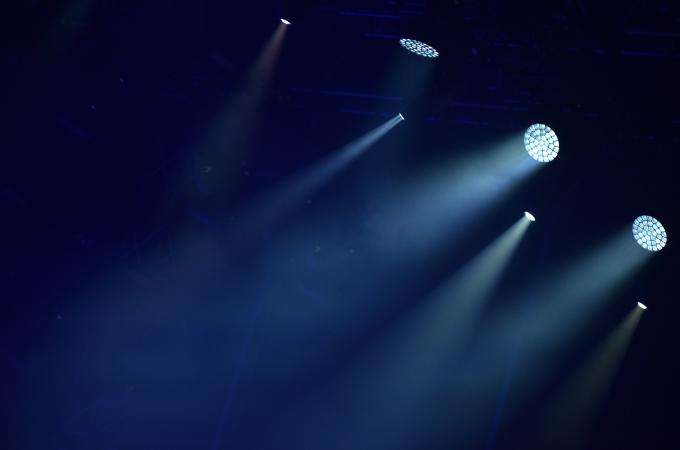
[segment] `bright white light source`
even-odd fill
[[[431,58],[437,58],[439,55],[438,51],[432,47],[422,42],[412,39],[406,39],[404,38],[399,41],[402,46],[408,50],[420,56]]]
[[[529,127],[525,133],[524,140],[525,148],[531,157],[540,162],[549,162],[556,158],[559,151],[559,141],[554,131],[546,125],[542,124],[534,124]]]
[[[283,24],[287,25],[291,25],[291,22],[288,20],[284,18],[282,18],[280,19]]]
[[[532,222],[535,222],[536,220],[535,216],[530,213],[525,211],[524,214],[527,219]]]
[[[647,309],[647,306],[640,302],[637,302],[637,306],[642,309],[645,310]]]
[[[660,250],[666,245],[667,239],[667,235],[665,230],[661,223],[656,219],[646,214],[635,219],[632,228],[633,236],[638,244],[647,250],[655,252]]]
[[[404,116],[400,113],[398,116],[402,121],[405,120]]]

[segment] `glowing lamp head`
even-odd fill
[[[640,309],[645,310],[647,309],[647,306],[640,302],[637,302],[637,305]]]
[[[536,220],[535,216],[532,214],[526,211],[524,213],[525,218],[532,222],[535,222]]]
[[[288,20],[284,18],[281,18],[280,21],[285,25],[291,25],[291,22]]]
[[[405,118],[400,112],[398,116],[402,122],[403,120],[404,122]]]
[[[651,216],[643,215],[635,219],[633,223],[632,230],[634,238],[639,245],[648,251],[655,252],[660,250],[667,244],[667,234],[663,226],[658,220]]]
[[[542,124],[532,124],[526,131],[524,137],[524,142],[526,150],[532,158],[540,162],[546,163],[555,159],[559,151],[559,142],[555,132],[549,126]]]
[[[439,52],[435,49],[429,45],[419,41],[412,39],[401,38],[403,39],[398,40],[402,47],[415,54],[424,57],[433,59],[439,57]]]

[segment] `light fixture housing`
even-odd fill
[[[532,158],[540,162],[545,163],[552,161],[557,157],[559,150],[559,141],[555,132],[547,125],[538,123],[530,126],[526,131],[524,137],[524,144],[526,150]]]
[[[401,120],[402,121],[406,120],[405,119],[405,118],[402,113],[399,113],[398,116]]]
[[[285,25],[291,25],[291,22],[288,20],[284,18],[281,18],[280,21]]]
[[[647,306],[640,302],[637,302],[637,306],[643,310],[646,310],[647,308]]]
[[[525,218],[532,222],[535,222],[536,220],[535,216],[527,211],[525,211],[524,214]]]
[[[664,248],[667,242],[667,233],[660,221],[649,215],[643,215],[636,218],[632,226],[633,237],[640,246],[649,251],[656,252]]]
[[[401,46],[413,53],[423,57],[434,59],[439,57],[439,53],[436,49],[429,45],[423,42],[413,39],[403,38],[399,40]]]

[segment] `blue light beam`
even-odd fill
[[[542,431],[544,441],[553,442],[562,446],[566,443],[573,443],[575,448],[579,448],[578,444],[586,443],[596,419],[600,413],[603,402],[621,366],[644,310],[636,304],[633,309],[592,353],[576,373],[575,372],[558,392],[554,401],[548,402],[550,406],[548,413],[544,415],[545,421]]]
[[[507,267],[531,222],[523,215],[518,221],[483,250],[412,313],[408,314],[379,341],[353,362],[352,367],[335,382],[332,391],[340,393],[330,401],[342,405],[341,413],[334,407],[314,418],[324,424],[324,435],[315,436],[315,447],[323,447],[345,436],[368,436],[367,431],[383,427],[390,427],[389,437],[378,447],[372,447],[359,437],[351,446],[358,449],[379,448],[401,449],[413,447],[434,430],[438,431],[440,423],[431,421],[449,407],[442,394],[453,381],[445,362],[449,361],[475,323],[489,296]],[[308,403],[298,406],[282,425],[281,430],[287,428],[287,421],[329,399],[312,398]],[[390,426],[409,418],[408,426]]]
[[[480,353],[487,355],[495,355],[499,360],[506,354],[508,337],[513,337],[521,342],[515,365],[523,368],[521,375],[514,376],[511,391],[514,398],[512,403],[521,404],[558,367],[565,348],[582,331],[582,326],[588,319],[604,308],[614,292],[626,281],[632,278],[651,256],[648,252],[631,242],[629,229],[623,229],[611,238],[563,268],[553,270],[525,292],[517,297],[505,311],[500,313],[485,327],[483,342],[479,344]],[[492,376],[487,377],[482,369],[472,367],[469,372],[476,380],[478,387],[483,390],[496,381]]]
[[[464,157],[459,157],[447,165],[438,167],[411,183],[407,183],[384,205],[386,209],[376,227],[377,231],[376,242],[380,242],[409,260],[419,255],[427,255],[450,236],[452,230],[465,230],[471,224],[505,197],[524,180],[543,166],[524,151],[520,133],[493,145],[486,151],[476,151]]]
[[[210,173],[210,176],[200,176],[204,192],[222,189],[230,178],[229,174],[239,167],[238,162],[245,152],[253,131],[256,127],[258,111],[281,54],[282,46],[288,26],[280,22],[249,69],[241,84],[234,89],[230,98],[207,126],[205,131],[195,146],[195,156],[188,168],[190,178],[194,178],[196,173]]]
[[[270,226],[274,221],[291,211],[294,207],[303,203],[305,199],[309,199],[342,171],[374,145],[398,124],[404,121],[403,115],[399,114],[333,153],[296,176],[286,181],[271,193],[254,202],[254,206],[244,214],[247,230],[251,235],[253,229]]]

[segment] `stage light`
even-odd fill
[[[647,215],[643,215],[635,219],[632,228],[633,235],[637,243],[644,248],[649,251],[655,252],[660,250],[666,245],[667,239],[667,235],[665,229],[659,221],[653,217]]]
[[[405,118],[400,112],[398,116],[402,121],[405,120]]]
[[[412,39],[400,39],[400,44],[405,48],[411,52],[423,57],[432,58],[436,58],[440,55],[437,50],[425,43]]]
[[[556,158],[559,151],[559,141],[554,131],[546,125],[542,124],[534,124],[529,127],[525,133],[524,140],[525,148],[531,157],[540,162],[549,162]]]
[[[640,302],[637,302],[637,306],[643,310],[646,310],[647,308],[647,306]]]
[[[280,19],[283,24],[287,25],[291,25],[291,22],[288,20],[284,18],[282,18]]]
[[[529,221],[533,222],[537,221],[536,220],[535,216],[530,213],[525,211],[524,214],[524,215]]]

